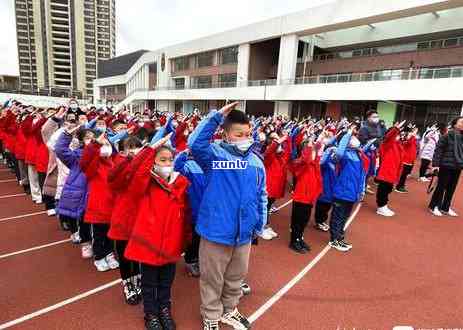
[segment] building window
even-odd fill
[[[196,67],[198,68],[205,67],[209,67],[213,65],[213,52],[206,52],[208,53],[203,53],[196,55]]]
[[[212,76],[199,76],[195,77],[192,77],[192,88],[211,88],[212,84]]]
[[[175,89],[179,89],[178,90],[186,88],[185,87],[185,78],[175,78],[174,81]]]
[[[237,74],[235,73],[231,74],[223,74],[219,75],[219,83],[220,87],[236,87],[237,78]]]
[[[232,47],[220,50],[219,53],[219,63],[222,64],[236,64],[238,61],[238,47],[236,46],[237,47]]]
[[[177,58],[173,60],[174,66],[173,71],[175,72],[187,70],[189,69],[189,59],[186,57],[180,57],[182,58]]]

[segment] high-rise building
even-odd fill
[[[115,56],[115,0],[15,0],[16,21],[21,89],[56,94],[73,95],[86,98],[92,96],[93,92],[92,82],[96,78],[98,59],[110,59]]]

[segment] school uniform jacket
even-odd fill
[[[393,184],[397,183],[400,177],[402,169],[403,149],[402,144],[396,139],[400,132],[399,128],[393,127],[386,134],[380,146],[379,152],[380,162],[380,166],[378,172],[377,179],[383,181]]]
[[[268,197],[271,198],[278,199],[284,197],[286,185],[288,166],[291,155],[291,144],[288,139],[284,144],[283,150],[281,153],[277,153],[278,143],[272,142],[268,147],[264,153],[264,163],[266,171],[266,184]]]
[[[188,185],[188,180],[175,171],[168,182],[151,172],[154,162],[155,149],[146,148],[133,160],[142,159],[139,168],[133,168],[134,172],[129,188],[132,201],[138,208],[135,222],[125,253],[127,259],[151,265],[158,266],[178,262],[191,233],[191,225],[186,214],[187,205],[186,192]]]

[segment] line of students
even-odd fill
[[[119,268],[125,301],[133,306],[143,300],[146,329],[176,329],[171,312],[171,288],[176,274],[176,262],[184,255],[189,275],[200,277],[201,311],[205,330],[217,330],[221,322],[237,329],[249,329],[251,324],[237,309],[241,295],[250,291],[245,279],[247,274],[251,244],[258,236],[268,241],[279,236],[270,226],[270,214],[274,203],[285,196],[288,174],[293,176],[290,249],[301,254],[309,253],[310,247],[303,238],[314,206],[315,229],[330,233],[329,245],[344,253],[353,248],[346,240],[344,228],[355,204],[363,199],[367,189],[369,176],[376,176],[378,215],[394,216],[388,205],[388,197],[395,185],[398,192],[406,193],[405,182],[413,167],[417,153],[416,128],[400,123],[382,133],[364,125],[359,120],[335,122],[329,118],[319,121],[308,119],[298,123],[282,117],[249,119],[243,112],[234,109],[238,103],[231,104],[202,118],[197,113],[193,115],[150,113],[132,115],[126,110],[116,115],[92,108],[85,111],[65,107],[43,110],[14,103],[3,110],[0,117],[1,151],[17,175],[18,181],[37,203],[44,202],[49,215],[57,213],[62,227],[70,231],[72,242],[81,245],[82,258],[92,258],[97,271],[104,271]],[[429,157],[429,146],[435,126],[424,135],[422,158]],[[240,160],[244,167],[224,166]],[[376,112],[369,112],[368,119],[378,116]],[[422,169],[420,177],[426,176],[426,170]]]

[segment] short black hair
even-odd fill
[[[462,120],[463,118],[463,116],[460,116],[455,118],[451,121],[450,126],[453,128],[461,118]]]
[[[134,136],[129,136],[121,141],[119,144],[119,150],[122,151],[133,148],[138,148],[142,147],[142,143],[140,139],[138,137]]]
[[[112,123],[112,127],[114,128],[119,125],[125,125],[126,123],[124,121],[117,119]]]
[[[82,143],[84,138],[87,133],[92,133],[96,136],[97,135],[95,131],[91,129],[83,128],[82,128],[77,131],[76,136],[79,141],[80,142]]]
[[[366,112],[366,117],[368,118],[372,116],[374,114],[378,114],[378,111],[374,109],[370,110]]]
[[[250,121],[248,116],[243,112],[239,110],[234,109],[227,115],[222,126],[223,126],[224,130],[227,130],[234,124],[250,125]]]

